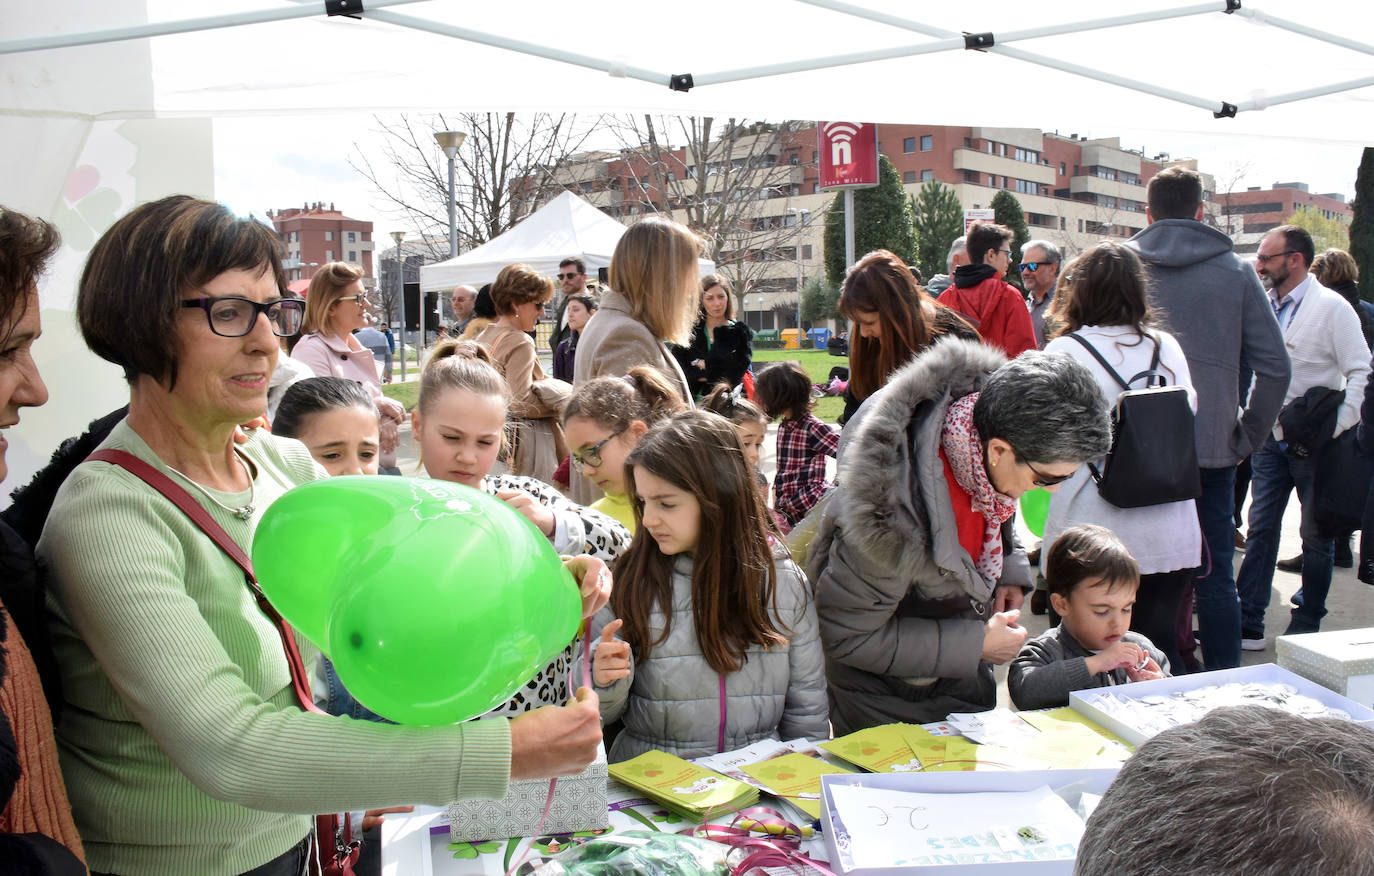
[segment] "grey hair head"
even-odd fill
[[[1048,241],[1039,239],[1031,239],[1021,246],[1022,260],[1026,260],[1025,253],[1034,248],[1040,248],[1044,253],[1044,257],[1043,261],[1057,265],[1061,264],[1062,256],[1061,250],[1054,244]]]
[[[960,236],[953,241],[947,255],[946,263],[948,272],[952,273],[954,269],[953,262],[955,256],[965,252],[967,239],[966,236]]]
[[[1155,876],[1159,874],[1207,873],[1216,876],[1285,876],[1300,873],[1339,873],[1345,876],[1374,876],[1374,731],[1342,719],[1304,718],[1258,705],[1214,710],[1198,722],[1162,732],[1140,747],[1124,766],[1087,823],[1074,871],[1077,876]]]
[[[973,423],[983,443],[998,437],[1010,444],[1021,462],[1077,464],[1103,456],[1110,446],[1111,436],[1108,401],[1090,370],[1066,354],[1031,350],[1010,361],[989,376],[973,409]]]

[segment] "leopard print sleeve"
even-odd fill
[[[578,504],[567,498],[549,484],[532,477],[508,475],[488,477],[488,484],[495,489],[513,489],[528,493],[558,516],[569,538],[566,552],[593,556],[609,564],[625,551],[631,540],[630,532],[620,523],[606,514]]]

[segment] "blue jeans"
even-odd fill
[[[323,711],[336,716],[346,716],[355,720],[359,720],[383,723],[394,723],[371,711],[356,700],[348,691],[341,681],[333,664],[326,658],[320,657],[323,662],[326,691],[326,700]],[[355,829],[360,833],[361,827]]]
[[[1236,579],[1242,606],[1242,626],[1247,636],[1263,637],[1265,615],[1271,596],[1273,575],[1278,554],[1281,523],[1290,492],[1296,489],[1301,507],[1302,571],[1303,606],[1293,610],[1287,633],[1317,632],[1325,612],[1325,603],[1332,579],[1334,539],[1319,537],[1315,520],[1315,469],[1312,459],[1301,459],[1287,455],[1271,436],[1252,457],[1253,472],[1246,555]]]
[[[1241,614],[1233,568],[1235,546],[1233,518],[1235,467],[1200,469],[1202,493],[1195,503],[1207,552],[1203,565],[1206,574],[1194,580],[1194,598],[1197,610],[1204,667],[1208,670],[1230,669],[1240,665]]]

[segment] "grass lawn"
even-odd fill
[[[828,379],[829,371],[836,365],[848,367],[848,357],[833,356],[824,350],[761,350],[755,349],[753,357],[755,375],[760,370],[760,366],[769,362],[792,360],[798,361],[811,377],[812,382],[824,384]],[[824,397],[817,400],[814,412],[819,419],[832,424],[843,411],[843,399],[839,397]]]
[[[419,384],[416,380],[404,383],[398,383],[384,384],[382,388],[384,395],[402,404],[408,410],[413,407],[417,400],[419,391]]]

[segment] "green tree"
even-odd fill
[[[1337,219],[1327,217],[1319,210],[1305,206],[1298,206],[1294,212],[1284,219],[1284,223],[1298,226],[1307,230],[1313,239],[1315,251],[1320,253],[1330,248],[1346,249],[1350,243],[1350,229],[1345,223]]]
[[[1374,302],[1374,147],[1364,147],[1357,175],[1355,199],[1353,203],[1353,215],[1349,230],[1349,250],[1358,265],[1360,276],[1359,282],[1362,298]]]
[[[911,196],[910,205],[913,215],[918,247],[918,263],[926,279],[947,270],[946,258],[951,245],[963,232],[963,219],[962,206],[953,188],[931,179],[923,185],[917,195]]]
[[[838,304],[840,291],[838,286],[829,282],[821,275],[814,275],[804,283],[802,298],[802,317],[804,322],[812,324],[839,317]]]
[[[875,249],[888,249],[909,265],[916,262],[917,247],[910,206],[898,173],[886,156],[879,156],[879,185],[855,192],[855,259]],[[824,238],[826,275],[831,284],[840,285],[848,267],[845,262],[844,198],[837,194],[827,211]]]

